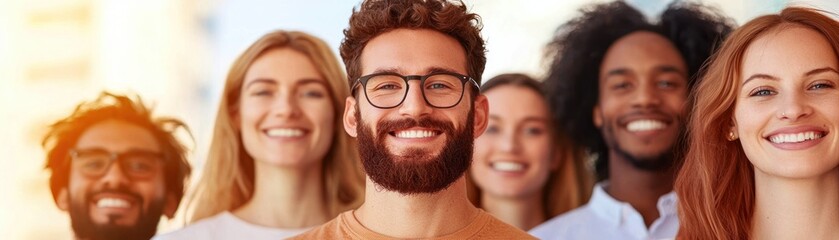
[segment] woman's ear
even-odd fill
[[[732,119],[731,122],[731,126],[729,127],[729,131],[726,137],[728,141],[734,141],[738,139],[739,137],[737,130],[736,122]]]

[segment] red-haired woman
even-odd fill
[[[732,33],[709,66],[692,99],[695,103],[689,122],[691,146],[675,185],[679,198],[681,226],[679,237],[685,239],[836,239],[839,235],[839,59],[839,23],[817,10],[791,7],[776,15],[768,15],[754,19]]]

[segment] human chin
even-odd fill
[[[359,121],[358,129],[359,151],[364,169],[373,182],[385,189],[408,195],[415,194],[435,193],[447,188],[464,174],[471,163],[473,141],[471,124],[467,124],[461,131],[457,132],[451,123],[443,122],[428,119],[412,120],[405,122],[394,122],[390,126],[386,125],[375,132],[357,114],[356,116]],[[434,155],[428,154],[425,149],[408,149],[404,151],[404,155],[395,155],[389,152],[386,141],[382,140],[388,136],[389,128],[406,126],[411,127],[441,128],[448,137],[439,154]]]
[[[543,187],[546,182],[538,180],[531,176],[531,179],[496,179],[499,180],[507,180],[505,181],[490,181],[492,184],[485,186],[485,191],[498,197],[509,198],[521,198],[531,196]]]
[[[609,148],[619,156],[636,168],[639,169],[654,171],[666,169],[671,166],[675,156],[674,147],[677,141],[665,142],[658,141],[644,144],[638,142],[633,136],[615,134],[616,124],[610,124],[605,126],[602,130],[603,136]]]
[[[130,219],[120,219],[114,215],[108,216],[104,222],[100,221],[99,216],[92,216],[92,206],[89,204],[88,197],[79,201],[72,201],[69,211],[72,227],[77,238],[82,239],[90,239],[94,240],[99,239],[148,239],[155,235],[158,223],[162,214],[164,202],[163,198],[157,199],[149,203],[148,209],[135,215],[135,217]],[[108,205],[119,204],[115,202],[102,204]],[[141,203],[137,208],[139,210],[142,205]],[[105,200],[106,202],[113,200]]]
[[[491,159],[473,163],[472,168],[472,175],[483,191],[498,197],[514,198],[526,196],[541,188],[547,180],[549,169],[544,165],[529,161],[521,157],[505,157],[500,158],[496,157]]]
[[[81,206],[85,206],[86,212],[94,224],[109,224],[121,226],[130,226],[136,224],[143,211],[145,202],[141,195],[132,191],[126,187],[118,187],[86,192],[81,199],[77,199],[76,204]]]
[[[821,176],[830,171],[835,171],[839,165],[839,156],[837,156],[834,149],[824,149],[827,151],[821,151],[821,146],[807,150],[789,151],[784,150],[780,151],[771,146],[762,146],[762,148],[758,148],[742,143],[746,156],[753,165],[756,173],[761,173],[765,175],[790,179],[803,179]],[[831,148],[826,143],[824,148]]]

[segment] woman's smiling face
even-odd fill
[[[745,153],[755,168],[756,174],[795,179],[815,177],[835,169],[839,163],[839,101],[839,65],[836,53],[823,35],[813,30],[795,25],[783,25],[757,38],[748,46],[742,60],[741,88],[737,96],[732,129],[739,138]]]

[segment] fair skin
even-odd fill
[[[245,151],[255,159],[255,183],[253,197],[240,208],[233,211],[234,215],[248,222],[258,225],[279,228],[301,228],[315,226],[326,222],[329,218],[323,197],[322,184],[322,161],[329,149],[333,136],[335,116],[333,111],[334,107],[329,96],[328,83],[319,73],[309,58],[293,49],[280,48],[267,51],[253,62],[246,74],[241,92],[238,119]]]
[[[466,226],[478,215],[479,211],[467,199],[465,178],[461,177],[448,188],[433,194],[404,195],[398,192],[376,189],[372,181],[368,176],[366,184],[365,202],[354,212],[355,216],[362,225],[375,232],[396,238],[426,238],[450,234]],[[435,69],[448,69],[457,73],[466,75],[466,61],[464,48],[453,38],[432,30],[424,30],[397,29],[382,34],[372,39],[366,46],[361,55],[361,66],[363,75],[379,71],[391,71],[404,75],[424,75]],[[358,133],[356,128],[360,121],[354,117],[357,107],[362,118],[368,123],[375,123],[382,119],[418,118],[424,115],[438,119],[453,122],[456,128],[463,127],[467,120],[468,111],[474,107],[474,137],[478,137],[485,129],[488,107],[486,98],[480,95],[473,100],[467,91],[459,104],[451,108],[441,109],[428,106],[424,100],[417,81],[410,81],[410,88],[404,102],[395,108],[389,109],[380,109],[373,106],[365,99],[363,91],[359,93],[359,101],[352,97],[348,97],[343,120],[345,129],[351,136],[356,137]],[[419,148],[436,154],[443,148],[447,135],[439,132],[431,136],[419,138],[400,138],[393,134],[389,134],[384,141],[391,153],[398,156],[409,148]],[[411,128],[397,131],[422,130]],[[371,128],[375,133],[376,125],[372,124]]]
[[[508,85],[495,87],[485,92],[490,107],[488,127],[484,134],[476,140],[473,163],[470,172],[481,191],[481,207],[504,222],[525,230],[535,227],[546,219],[543,198],[543,188],[551,171],[558,167],[558,161],[551,159],[552,143],[549,126],[550,117],[547,104],[541,95],[528,88]]]
[[[619,146],[610,146],[609,159],[609,184],[606,188],[606,192],[616,199],[630,204],[642,215],[648,227],[659,217],[657,206],[658,199],[672,190],[674,171],[639,169],[626,160],[624,155],[617,153],[618,148],[637,159],[652,158],[669,152],[678,139],[682,120],[686,114],[687,90],[687,68],[680,54],[670,41],[655,33],[640,31],[630,34],[616,41],[607,51],[600,69],[599,101],[593,112],[595,125],[601,129],[607,142],[612,142]]]
[[[60,191],[57,201],[59,208],[68,212],[72,202],[81,203],[87,202],[91,220],[96,224],[113,224],[121,226],[132,226],[136,224],[140,215],[148,210],[151,203],[160,199],[165,199],[163,214],[171,218],[177,208],[178,199],[172,196],[166,197],[162,163],[156,166],[157,173],[146,179],[133,179],[127,175],[117,162],[112,163],[103,175],[99,177],[84,176],[80,169],[85,166],[75,162],[71,164],[69,186]],[[132,152],[145,152],[159,154],[162,150],[154,137],[149,131],[139,126],[120,120],[105,120],[90,127],[80,136],[74,149],[81,151],[102,151],[121,154]],[[121,193],[115,189],[125,189],[131,193]],[[94,193],[87,200],[86,195],[90,193]],[[114,218],[114,222],[110,223],[109,218]],[[104,204],[108,202],[120,204]]]
[[[839,231],[839,156],[839,109],[839,63],[833,49],[824,36],[813,30],[793,25],[775,29],[756,39],[745,51],[740,79],[742,86],[737,96],[732,129],[739,138],[747,157],[754,167],[755,177],[755,205],[752,220],[752,236],[756,239],[833,239]]]

